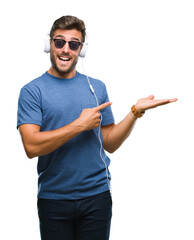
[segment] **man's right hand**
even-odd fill
[[[99,111],[104,109],[112,104],[112,102],[107,102],[105,103],[93,108],[83,109],[83,110],[80,115],[78,119],[77,118],[77,123],[81,126],[83,127],[83,131],[90,130],[96,128],[100,125],[100,115]]]

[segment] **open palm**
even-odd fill
[[[171,99],[154,99],[154,97],[155,96],[151,95],[146,98],[142,98],[138,100],[135,106],[135,108],[138,110],[136,111],[143,112],[147,110],[150,109],[163,105],[170,103],[175,102],[179,99],[175,98]]]

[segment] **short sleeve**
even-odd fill
[[[107,107],[105,109],[101,110],[102,118],[102,126],[109,125],[109,124],[113,124],[115,121],[111,107],[111,106]],[[105,84],[104,86],[104,92],[103,96],[104,98],[102,103],[105,103],[110,101],[108,95],[107,90]]]
[[[35,87],[34,88],[25,86],[21,89],[18,102],[17,122],[17,129],[22,124],[36,124],[41,126],[42,124],[42,116],[41,103],[41,99],[39,90]]]

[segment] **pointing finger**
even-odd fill
[[[93,108],[96,112],[97,112],[111,105],[113,103],[111,102],[107,102],[105,103],[104,103],[98,106]]]

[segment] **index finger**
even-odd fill
[[[113,103],[111,102],[107,102],[105,103],[104,103],[98,106],[93,108],[96,112],[97,112],[111,105]]]

